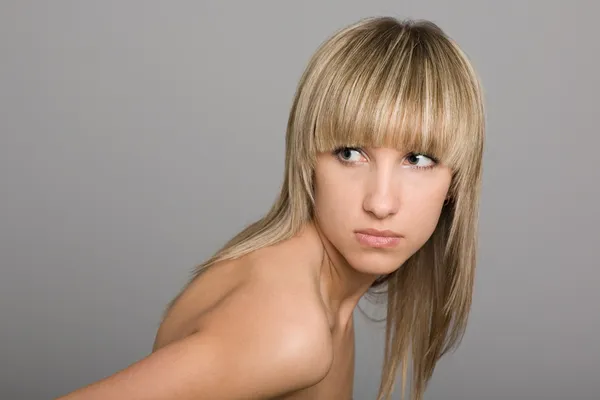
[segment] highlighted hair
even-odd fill
[[[407,370],[411,367],[411,400],[420,400],[438,360],[449,351],[458,346],[466,328],[471,303],[476,260],[478,211],[481,181],[485,123],[481,86],[471,63],[456,43],[432,22],[423,20],[400,21],[390,17],[374,17],[361,20],[338,31],[321,45],[311,59],[298,85],[287,126],[285,176],[279,197],[265,216],[249,226],[232,239],[210,259],[197,267],[194,278],[207,268],[220,261],[236,258],[293,237],[313,216],[313,172],[317,153],[341,147],[390,147],[431,155],[451,168],[453,175],[449,194],[451,201],[444,206],[437,227],[428,241],[395,272],[376,281],[373,288],[384,287],[387,295],[386,339],[382,379],[378,399],[391,398],[399,367],[402,366],[402,395],[404,399]]]

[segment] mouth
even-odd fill
[[[355,235],[358,241],[363,245],[368,247],[381,248],[390,248],[396,246],[400,241],[403,236],[398,233],[388,230],[365,229],[355,231]]]

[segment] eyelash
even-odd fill
[[[426,154],[421,153],[409,152],[404,158],[412,156],[417,156],[421,155],[427,157],[433,162],[432,165],[423,167],[417,166],[409,166],[412,168],[422,170],[426,170],[431,169],[437,166],[438,160],[435,158]],[[347,150],[353,150],[361,153],[362,155],[363,151],[359,148],[349,147],[341,147],[334,150],[332,154],[337,157],[340,162],[347,165],[352,165],[354,162],[344,160],[340,158],[340,152]]]

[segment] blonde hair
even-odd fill
[[[484,110],[479,80],[466,55],[436,24],[425,20],[400,20],[390,17],[373,17],[363,19],[338,31],[317,49],[300,80],[288,120],[286,139],[285,175],[280,194],[268,213],[234,237],[212,257],[196,268],[193,279],[210,266],[220,261],[238,258],[255,250],[281,242],[295,236],[305,224],[313,219],[313,173],[317,153],[345,146],[388,146],[432,155],[453,170],[453,177],[449,193],[451,201],[444,206],[437,227],[428,241],[396,271],[377,280],[373,287],[387,287],[387,317],[384,364],[378,399],[389,399],[395,384],[398,368],[402,364],[402,398],[404,396],[408,365],[412,359],[411,400],[421,399],[438,360],[459,344],[465,331],[471,302],[476,258],[478,207],[480,192],[484,135]]]

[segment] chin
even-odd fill
[[[350,266],[357,271],[364,274],[375,275],[386,275],[392,273],[400,268],[402,264],[406,261],[406,257],[401,257],[397,254],[382,252],[361,252],[358,254],[354,254],[346,259]]]

